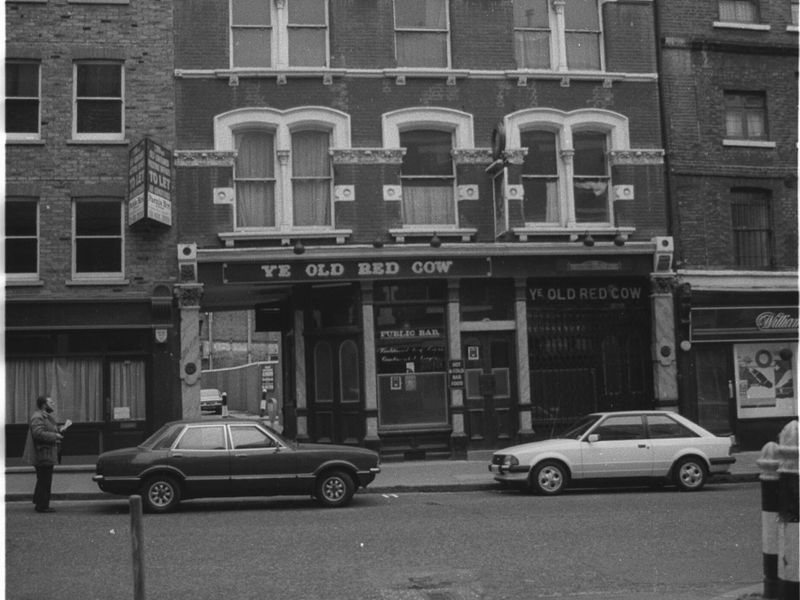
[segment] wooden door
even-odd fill
[[[313,342],[309,362],[309,387],[311,394],[309,410],[310,426],[310,435],[313,441],[327,443],[359,444],[363,437],[363,389],[361,371],[360,347],[356,339],[351,337],[323,337]]]

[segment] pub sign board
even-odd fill
[[[129,183],[128,202],[129,226],[141,222],[152,222],[172,226],[172,154],[170,150],[148,138],[144,138],[131,148],[129,155]]]

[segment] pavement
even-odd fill
[[[381,472],[363,493],[436,492],[472,491],[498,489],[497,485],[488,469],[493,450],[470,452],[466,460],[430,460],[395,462],[381,462]],[[96,456],[65,456],[61,465],[55,466],[52,490],[53,501],[72,500],[108,499],[114,497],[100,491],[91,478],[94,472]],[[24,465],[20,459],[5,459],[5,502],[29,501],[35,484],[35,472],[32,467]],[[756,462],[760,455],[759,451],[735,453],[736,462],[731,466],[730,473],[712,478],[711,483],[733,483],[758,481],[759,469]]]

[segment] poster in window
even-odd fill
[[[738,418],[761,418],[797,416],[796,404],[797,398],[794,373],[797,359],[797,344],[784,342],[764,342],[762,343],[735,344],[734,351],[737,408]]]

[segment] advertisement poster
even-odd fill
[[[797,366],[797,344],[784,342],[763,342],[734,345],[734,356],[736,375],[736,391],[738,418],[755,418],[788,417],[797,415],[797,396],[794,373]]]

